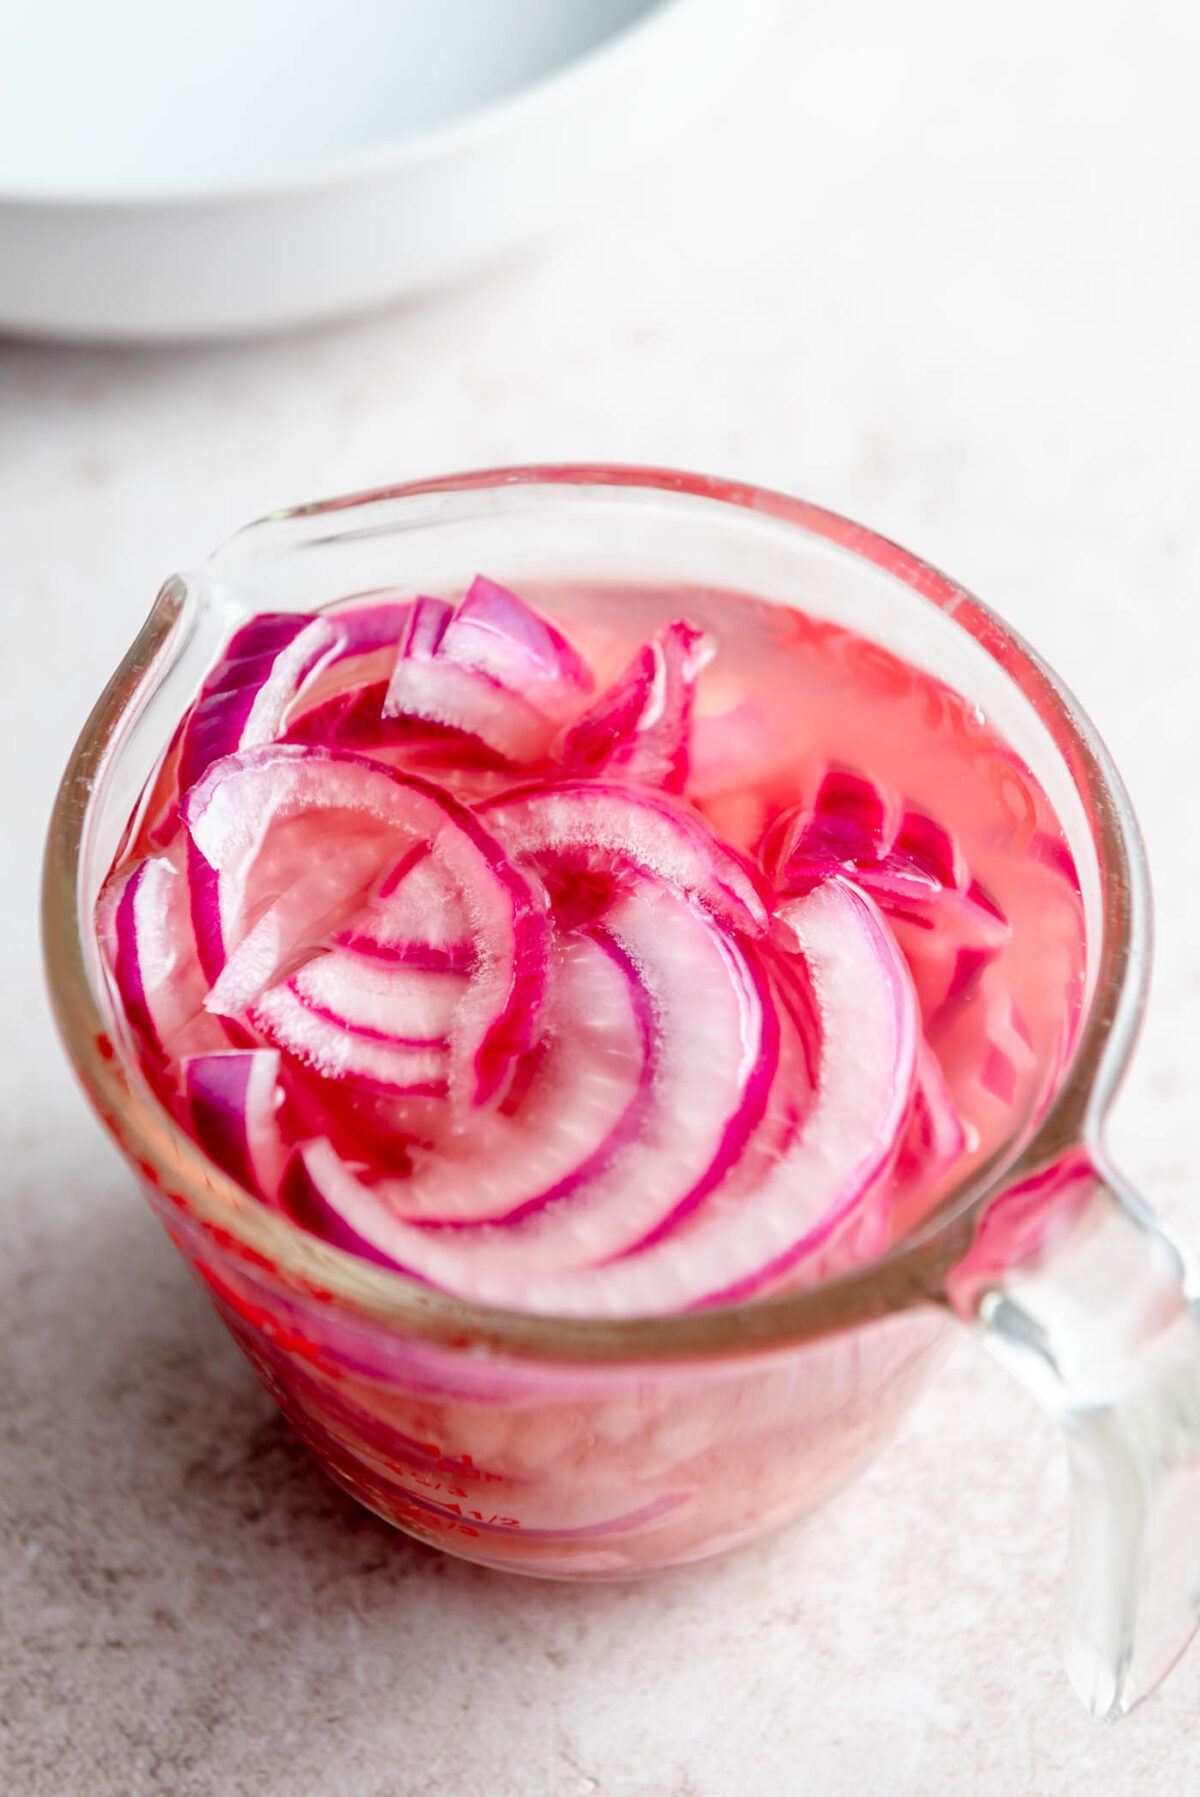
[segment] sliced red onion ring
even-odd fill
[[[191,926],[187,879],[173,858],[165,855],[144,859],[120,883],[107,891],[100,905],[98,923],[123,1012],[141,1042],[159,1057],[184,1055],[227,1045],[223,1029],[204,1009],[206,984],[199,966]]]
[[[623,956],[609,943],[581,937],[562,944],[545,1016],[545,1050],[534,1050],[529,1084],[519,1104],[489,1112],[461,1142],[450,1136],[423,1153],[414,1150],[412,1173],[386,1195],[395,1216],[430,1227],[459,1227],[487,1222],[514,1223],[573,1195],[597,1177],[618,1151],[635,1139],[651,1095],[656,1034],[647,994]]]
[[[280,1190],[281,1205],[293,1221],[333,1246],[395,1271],[396,1263],[391,1256],[377,1249],[367,1237],[359,1234],[348,1224],[340,1209],[327,1198],[324,1185],[309,1171],[308,1159],[329,1157],[348,1181],[356,1179],[352,1162],[340,1158],[332,1140],[323,1134],[295,1148],[286,1167]],[[360,1171],[366,1174],[367,1166],[360,1165]]]
[[[347,1028],[344,1023],[312,1009],[289,982],[268,988],[248,1009],[247,1018],[258,1032],[328,1080],[350,1082],[390,1096],[443,1095],[449,1090],[449,1053],[444,1044],[412,1044],[393,1039],[378,1039]]]
[[[931,1020],[946,1004],[963,1000],[1012,932],[1006,916],[972,875],[953,836],[942,824],[911,807],[905,809],[879,785],[854,771],[834,766],[824,772],[811,807],[793,807],[776,821],[764,846],[764,856],[782,890],[802,893],[836,872],[850,877],[881,905],[909,961],[925,1017]]]
[[[962,1006],[971,996],[984,973],[1011,936],[1011,926],[980,887],[973,886],[964,892],[944,888],[922,908],[879,899],[891,928],[910,965],[926,1022],[930,1025]]]
[[[183,1062],[184,1089],[194,1135],[206,1153],[234,1179],[266,1199],[273,1199],[278,1190],[288,1152],[281,1133],[279,1115],[282,1096],[279,1085],[280,1055],[271,1049],[231,1050],[192,1056]]]
[[[513,593],[482,575],[476,577],[445,628],[439,652],[463,667],[488,675],[510,690],[521,693],[552,715],[573,709],[594,684],[591,671],[566,638]]]
[[[763,857],[782,891],[803,893],[831,875],[842,874],[861,880],[862,870],[877,868],[895,840],[901,814],[894,798],[862,774],[840,766],[833,766],[823,771],[811,806],[791,806],[776,821],[763,848]]]
[[[662,794],[598,781],[565,780],[523,788],[504,795],[482,808],[488,823],[520,863],[565,867],[607,878],[628,874],[667,883],[694,897],[728,927],[759,935],[767,923],[767,904],[753,869],[721,844],[698,816]]]
[[[506,689],[488,675],[463,668],[445,659],[397,661],[383,705],[383,718],[413,718],[475,736],[496,753],[516,764],[540,760],[548,749],[555,730],[554,722],[523,697]]]
[[[576,772],[621,775],[670,792],[682,792],[688,780],[690,726],[696,678],[712,651],[702,632],[682,619],[672,620],[638,649],[630,663],[590,709],[565,733],[559,753],[562,764]]]
[[[285,733],[283,741],[354,750],[398,768],[423,772],[449,785],[460,796],[471,797],[500,790],[513,783],[516,766],[467,731],[409,716],[383,717],[388,681],[380,681],[350,692],[337,694],[296,717]]]
[[[233,636],[222,660],[211,673],[189,715],[180,744],[179,778],[182,790],[190,788],[212,763],[239,749],[271,741],[276,736],[288,705],[303,682],[337,647],[337,633],[331,622],[304,614],[268,613],[253,618]]]
[[[491,750],[516,764],[540,760],[551,745],[566,688],[578,696],[581,681],[590,678],[572,650],[565,660],[554,648],[564,640],[516,599],[496,587],[498,598],[466,599],[455,613],[442,601],[425,597],[415,600],[408,629],[403,633],[382,708],[383,719],[416,719],[478,738]]]
[[[215,980],[231,955],[270,917],[280,953],[316,947],[339,922],[347,923],[365,901],[368,889],[412,846],[428,847],[447,830],[458,830],[455,801],[428,785],[349,752],[276,744],[224,758],[185,796],[181,814],[203,867],[192,867],[192,906],[207,973]],[[323,834],[337,850],[314,865],[313,838]],[[279,967],[264,947],[259,988],[269,983]]]
[[[197,849],[191,863],[194,892],[200,897],[197,935],[207,943],[206,965],[219,969],[204,1003],[212,1014],[235,1020],[248,1009],[265,989],[280,982],[349,918],[357,918],[379,876],[380,861],[386,847],[376,834],[356,837],[348,833],[340,840],[337,860],[307,865],[266,907],[222,963],[225,942],[235,940],[238,921],[220,917],[221,887]]]
[[[434,785],[345,752],[272,744],[218,762],[184,800],[183,813],[194,851],[189,868],[196,936],[206,974],[217,983],[209,1002],[231,1005],[230,989],[262,992],[333,933],[351,927],[366,903],[369,885],[416,843],[426,847],[468,902],[479,951],[470,992],[462,1001],[453,1060],[481,1103],[500,1087],[514,1059],[533,1045],[544,995],[549,939],[543,900],[471,811]],[[313,829],[337,843],[337,854],[312,867]],[[273,1031],[293,1008],[287,999],[276,997],[270,1007]],[[227,961],[234,970],[224,990],[219,985]],[[233,959],[244,943],[246,966]],[[373,908],[386,911],[387,899],[376,899]]]
[[[360,1238],[405,1270],[461,1295],[498,1303],[553,1309],[543,1294],[573,1290],[573,1280],[622,1279],[620,1270],[670,1250],[670,1231],[714,1190],[737,1160],[762,1116],[775,1068],[778,1040],[770,997],[743,955],[702,909],[662,887],[654,896],[619,899],[593,939],[609,938],[626,962],[625,982],[644,986],[656,1024],[653,1053],[645,1072],[652,1088],[636,1134],[552,1205],[513,1210],[507,1226],[432,1231],[405,1221],[398,1212],[412,1202],[411,1179],[389,1188],[363,1185],[325,1142],[313,1142],[300,1150],[305,1170],[325,1210],[336,1216],[339,1236]],[[443,1163],[433,1165],[429,1176],[449,1192],[454,1176]]]
[[[870,900],[841,879],[832,879],[782,912],[795,935],[819,1004],[822,1029],[819,1075],[814,1100],[789,1149],[758,1185],[740,1194],[736,1205],[706,1207],[678,1240],[668,1237],[640,1255],[539,1284],[527,1303],[553,1313],[617,1316],[661,1312],[744,1299],[770,1288],[806,1261],[822,1262],[849,1221],[870,1203],[894,1156],[912,1093],[919,1025],[911,979],[882,918]]]
[[[308,707],[329,703],[336,694],[354,690],[390,669],[396,642],[411,607],[397,602],[376,602],[328,616],[269,612],[254,618],[235,634],[219,664],[207,679],[185,725],[179,747],[179,780],[182,791],[191,787],[213,763],[230,753],[276,740],[302,695]]]
[[[344,1030],[377,1041],[422,1048],[448,1047],[457,1012],[470,982],[464,973],[384,963],[335,947],[308,960],[289,977],[287,986],[307,1009]]]
[[[401,860],[365,909],[357,914],[353,924],[334,938],[336,944],[369,958],[436,970],[468,970],[477,958],[468,903],[441,863],[422,845],[417,845]]]
[[[235,634],[224,657],[206,682],[182,732],[179,753],[180,788],[187,790],[215,762],[227,754],[280,739],[360,746],[379,729],[381,707],[399,647],[428,643],[436,619],[448,620],[451,608],[433,600],[410,602],[381,599],[322,615],[262,614]],[[426,753],[436,751],[446,732],[426,725]],[[411,728],[409,747],[420,747]]]
[[[443,1134],[451,1114],[448,1084],[444,1078],[427,1088],[406,1089],[378,1085],[368,1077],[325,1078],[310,1062],[286,1052],[282,1056],[285,1099],[285,1128],[288,1144],[326,1136],[344,1158],[379,1176],[400,1177],[411,1171],[411,1148],[431,1144]]]
[[[284,730],[289,732],[301,717],[341,697],[348,697],[386,682],[396,655],[396,645],[408,627],[414,602],[378,597],[322,614],[319,620],[333,628],[336,640],[332,653],[317,666],[298,689],[282,719]]]
[[[775,822],[763,847],[763,856],[781,890],[800,893],[833,874],[845,874],[869,892],[889,913],[930,921],[932,906],[942,907],[944,896],[954,894],[981,942],[992,946],[1004,939],[1008,929],[1006,917],[972,877],[956,841],[946,827],[913,807],[903,808],[894,796],[859,772],[835,766],[824,771],[811,806],[789,808]]]

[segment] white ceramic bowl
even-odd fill
[[[0,60],[0,328],[35,335],[132,339],[210,335],[287,326],[361,308],[454,279],[566,219],[614,176],[652,159],[658,146],[721,87],[771,10],[767,0],[400,0],[17,0]]]

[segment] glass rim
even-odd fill
[[[918,1227],[873,1260],[816,1284],[735,1304],[621,1319],[560,1316],[510,1310],[445,1294],[323,1242],[252,1197],[208,1160],[114,1049],[103,1005],[89,978],[84,939],[91,926],[80,910],[81,859],[88,808],[123,735],[123,726],[162,662],[183,604],[184,583],[170,580],[82,729],[57,792],[47,840],[42,897],[44,951],[52,1005],[69,1056],[93,1106],[144,1179],[205,1228],[222,1250],[275,1273],[294,1287],[432,1344],[539,1359],[620,1362],[726,1357],[789,1347],[924,1303],[945,1303],[945,1279],[969,1248],[982,1212],[1001,1192],[1081,1144],[1094,1148],[1136,1038],[1149,971],[1150,909],[1144,850],[1127,795],[1098,733],[1061,680],[1005,622],[957,583],[894,542],[828,509],[757,486],[663,468],[599,464],[532,464],[449,475],[288,508],[243,530],[421,496],[475,493],[503,486],[584,487],[671,493],[756,512],[842,548],[892,575],[973,638],[1018,687],[1049,729],[1091,819],[1101,876],[1100,940],[1093,991],[1075,1046],[1046,1110],[1024,1143],[1004,1145],[967,1180],[949,1189]]]

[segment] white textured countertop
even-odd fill
[[[1200,161],[1194,95],[1200,31],[1187,4],[850,4],[799,7],[752,90],[666,165],[570,236],[466,292],[291,341],[137,354],[0,345],[0,865],[5,974],[0,1403],[0,1789],[17,1795],[353,1797],[741,1797],[741,1793],[1153,1797],[1200,1789],[1200,1650],[1141,1714],[1111,1731],[1088,1722],[1066,1684],[1057,1650],[1066,1479],[1051,1428],[967,1341],[891,1450],[832,1513],[726,1562],[627,1588],[538,1587],[468,1569],[393,1535],[334,1491],[294,1444],[143,1206],[74,1087],[46,1017],[35,936],[37,860],[53,789],[74,732],[169,570],[194,561],[238,524],[279,504],[457,467],[543,458],[631,458],[721,471],[793,490],[863,518],[942,564],[1001,609],[1066,675],[1114,748],[1144,822],[1158,895],[1159,947],[1153,1006],[1113,1132],[1118,1158],[1171,1218],[1200,1241],[1195,1094],[1200,1067],[1200,818],[1200,433]]]

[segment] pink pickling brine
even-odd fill
[[[940,1194],[1036,1117],[1069,1050],[1082,994],[1084,940],[1076,870],[1049,803],[1024,764],[958,694],[861,637],[788,608],[716,591],[543,586],[519,596],[480,576],[463,595],[369,596],[312,615],[260,614],[238,628],[187,714],[99,897],[97,920],[113,997],[152,1088],[209,1157],[258,1199],[329,1242],[461,1298],[550,1314],[607,1317],[657,1314],[763,1295],[867,1261],[915,1224]]]

